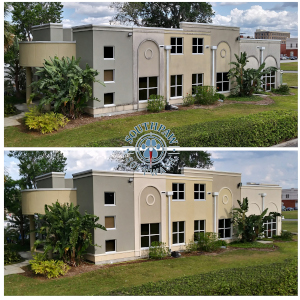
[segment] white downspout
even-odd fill
[[[166,192],[166,196],[168,196],[168,242],[170,253],[171,251],[171,196],[173,196],[173,192]]]
[[[211,47],[212,53],[212,71],[211,86],[213,86],[214,88],[215,84],[215,50],[217,50],[217,46],[213,46]]]
[[[164,47],[166,51],[167,60],[166,73],[166,87],[167,85],[166,97],[167,105],[171,104],[169,102],[170,85],[169,80],[170,82],[169,73],[169,55],[170,51],[172,48],[172,46],[170,45],[168,45]]]
[[[265,208],[263,207],[265,207],[264,202],[264,197],[268,194],[264,193],[259,194],[261,195],[262,201],[262,212],[263,212]]]
[[[261,55],[260,56],[261,59],[260,64],[261,66],[263,63],[263,52],[265,49],[265,47],[259,47]]]
[[[212,195],[214,199],[214,219],[213,228],[213,232],[217,233],[217,199],[216,199],[219,194],[218,192],[213,192]]]

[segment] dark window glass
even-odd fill
[[[106,252],[109,252],[116,251],[115,246],[115,240],[107,240],[106,243]]]
[[[112,205],[116,204],[114,202],[114,193],[110,192],[105,192],[104,196],[105,200],[105,204],[108,205]]]
[[[183,87],[179,86],[177,88],[177,96],[182,96],[182,88]]]
[[[176,96],[176,92],[174,91],[176,91],[175,87],[171,87],[171,97],[175,97]]]
[[[114,93],[108,93],[104,94],[104,105],[113,104],[114,102]]]
[[[229,82],[224,82],[223,85],[223,91],[229,91]]]
[[[141,246],[142,248],[149,247],[149,236],[144,236],[146,237],[141,237]]]
[[[184,243],[184,233],[179,233],[179,243]]]
[[[193,38],[193,45],[197,45],[197,38]]]
[[[196,75],[197,77],[197,74],[192,74],[192,84],[196,84],[197,83],[196,79],[197,79]]]
[[[197,46],[193,46],[192,49],[193,47],[193,53],[197,53]]]
[[[151,242],[152,245],[152,242],[159,242],[159,235],[152,235],[154,236],[150,236]]]
[[[177,244],[178,243],[177,238],[177,234],[173,234],[173,244]]]
[[[205,193],[200,193],[200,199],[203,200],[205,199],[204,194]],[[195,197],[195,199],[196,199],[196,198]]]
[[[229,219],[225,219],[225,228],[228,227],[232,226],[231,225],[231,220]]]
[[[139,80],[139,88],[147,88],[147,77],[140,77]]]
[[[221,82],[223,78],[222,77],[222,73],[217,73],[217,82]]]
[[[199,191],[199,184],[194,184],[194,191]]]
[[[199,195],[199,193],[198,192],[194,192],[194,199],[198,199]]]
[[[178,193],[179,195],[179,199],[184,200],[184,192],[180,192]]]
[[[150,234],[159,234],[159,223],[152,223],[154,224],[150,224]]]
[[[204,220],[200,220],[200,230],[204,230],[205,229],[204,226],[205,228],[204,224]]]
[[[157,95],[158,94],[157,89],[158,88],[153,88],[155,89],[149,89],[149,98],[150,96],[151,95]]]
[[[114,51],[112,46],[105,46],[104,49],[104,58],[114,58]]]
[[[142,100],[147,100],[147,90],[145,89],[143,90],[139,90],[139,98],[140,102]]]
[[[179,222],[179,231],[182,232],[184,231],[184,222]]]
[[[218,91],[222,91],[222,83],[217,83],[217,89]]]
[[[177,85],[182,85],[182,75],[177,75]]]
[[[179,191],[184,191],[184,184],[181,183],[177,184],[179,185]]]
[[[149,224],[141,224],[141,235],[149,235]]]
[[[203,79],[202,81],[202,74],[198,74],[198,84],[202,83]]]
[[[231,237],[231,229],[229,228],[227,229],[225,229],[225,238],[227,238]]]
[[[219,234],[219,238],[224,238],[223,230],[219,230],[218,232]]]
[[[149,87],[157,87],[157,78],[159,77],[149,77]]]
[[[177,222],[173,222],[173,232],[177,232],[178,231],[177,228]]]
[[[198,221],[194,221],[194,228],[195,232],[197,230],[199,230],[198,225],[199,224]]]
[[[171,46],[176,45],[176,38],[171,38],[171,45],[173,45]],[[173,48],[175,47],[171,47]]]
[[[171,86],[172,86],[176,84],[176,79],[175,81],[176,76],[174,75],[172,75],[171,78]]]
[[[183,38],[177,38],[177,45],[183,45]]]
[[[218,227],[220,228],[224,228],[224,219],[221,219],[220,218]]]
[[[198,53],[203,53],[203,46],[198,46]]]
[[[182,46],[177,46],[177,53],[183,53],[183,49]]]

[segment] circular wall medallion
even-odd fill
[[[147,195],[146,199],[146,203],[150,206],[151,206],[155,203],[155,199],[154,195],[150,194],[148,195]]]
[[[153,51],[149,48],[145,50],[144,54],[146,59],[150,60],[153,56]]]
[[[223,204],[227,204],[228,202],[228,196],[226,195],[224,195],[222,200]]]
[[[226,50],[224,49],[223,48],[220,52],[220,56],[223,58],[227,57],[226,56]]]

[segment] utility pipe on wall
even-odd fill
[[[169,55],[170,51],[172,48],[172,46],[170,45],[168,45],[164,47],[166,51],[167,60],[167,64],[166,69],[167,67],[166,77],[167,75],[166,81],[167,91],[166,95],[167,105],[169,105],[169,97],[170,89],[170,85],[169,80],[170,82],[169,69]]]
[[[262,193],[258,195],[261,195],[262,201],[262,212],[263,212],[265,208],[263,207],[265,207],[264,202],[264,197],[268,194],[264,193]]]
[[[217,46],[213,46],[211,47],[212,53],[212,71],[211,86],[213,86],[214,88],[215,84],[215,50],[217,50]]]
[[[213,232],[217,233],[217,199],[216,199],[219,194],[218,192],[213,192],[212,195],[214,199],[214,219],[213,228]]]
[[[263,52],[265,49],[265,47],[258,47],[260,50],[260,65],[262,65],[264,61],[263,56]]]
[[[173,196],[173,192],[166,192],[166,196],[168,196],[168,239],[169,249],[171,252],[171,205],[170,207],[171,203],[171,196]]]

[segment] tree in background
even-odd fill
[[[114,2],[109,6],[115,9],[117,13],[110,22],[131,25],[149,27],[179,28],[179,22],[188,22],[211,23],[214,15],[211,4],[204,2]]]
[[[173,159],[174,163],[171,165],[169,170],[166,170],[167,173],[176,174],[181,174],[181,168],[186,167],[208,169],[213,166],[213,162],[210,158],[211,154],[205,151],[180,151],[178,155],[172,155],[172,158],[176,157],[179,159]],[[110,160],[118,162],[118,166],[114,169],[121,171],[140,171],[144,166],[138,159],[135,154],[130,155],[130,156],[126,153],[122,151],[114,151],[112,155],[110,156]],[[167,161],[167,156],[161,164],[155,165],[156,169],[161,167],[165,169]],[[131,165],[132,161],[138,162],[138,166],[133,168],[129,165]]]
[[[13,43],[13,37],[14,39],[13,29],[10,23],[6,20],[4,20],[4,52],[6,52],[10,45],[11,46]],[[6,18],[9,12],[9,7],[10,3],[8,2],[4,2],[4,19]]]
[[[22,40],[32,41],[32,26],[49,23],[60,23],[62,19],[62,13],[63,5],[59,2],[12,2],[11,5],[13,9],[11,12],[12,14],[12,19],[13,23],[17,25],[16,28],[16,35]]]

